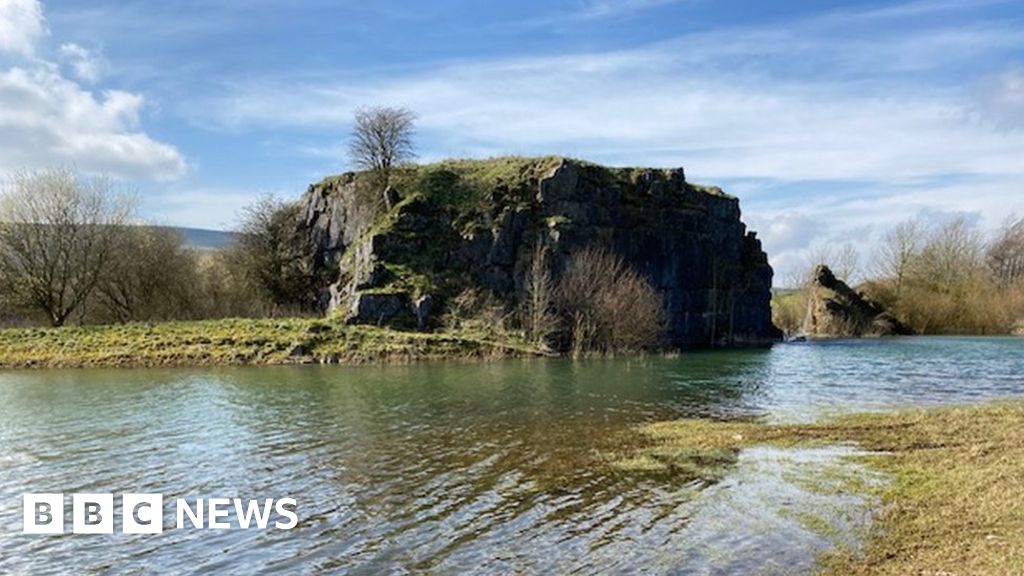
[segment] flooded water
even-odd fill
[[[640,573],[705,574],[810,572],[818,554],[836,544],[851,544],[870,517],[871,503],[841,490],[808,487],[807,477],[833,479],[862,470],[842,457],[848,446],[796,451],[752,448],[719,483],[696,483],[636,477],[612,470],[606,459],[638,423],[686,416],[755,417],[776,421],[804,421],[835,412],[971,401],[1024,394],[1024,339],[910,338],[895,340],[780,345],[771,350],[688,353],[676,358],[621,359],[580,362],[553,360],[468,364],[443,363],[398,367],[301,367],[165,370],[0,372],[0,573],[373,573]],[[22,493],[57,492],[70,493],[163,493],[166,531],[159,535],[122,534],[102,535],[72,535],[40,536],[21,534]],[[174,498],[296,498],[299,524],[294,530],[225,530],[175,529]]]

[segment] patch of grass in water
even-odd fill
[[[809,425],[768,425],[755,422],[721,422],[690,420],[649,425],[640,429],[649,442],[616,462],[620,470],[647,473],[665,473],[676,469],[711,478],[720,472],[700,470],[699,463],[709,454],[735,453],[754,445],[804,446],[809,444],[855,444],[869,453],[854,457],[890,477],[889,483],[865,486],[850,482],[845,489],[871,492],[883,503],[860,551],[837,549],[821,559],[825,574],[1024,574],[1024,401],[982,405],[847,416]]]

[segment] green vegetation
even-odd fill
[[[870,454],[856,457],[891,477],[889,482],[876,487],[850,479],[849,489],[874,491],[883,503],[862,551],[837,550],[822,559],[826,574],[1024,574],[1024,476],[1021,466],[1024,456],[1024,401],[977,406],[852,415],[825,422],[805,425],[769,425],[756,422],[727,422],[692,420],[651,424],[642,428],[644,446],[617,459],[614,465],[629,473],[669,475],[714,481],[727,471],[743,448],[761,444],[792,446],[856,443]]]
[[[289,319],[236,319],[54,328],[0,329],[0,368],[117,367],[314,363],[408,362],[428,359],[493,358],[534,355],[538,352],[527,344],[511,339],[496,341],[469,330],[429,333],[406,332],[369,326],[350,326],[322,319],[293,318]]]

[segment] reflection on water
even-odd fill
[[[844,465],[833,451],[746,451],[732,474],[715,486],[679,485],[625,476],[604,466],[602,454],[628,440],[630,425],[681,416],[757,416],[773,420],[806,420],[834,410],[871,409],[1002,396],[1024,392],[1024,341],[1009,339],[906,339],[779,346],[772,350],[694,353],[671,359],[591,361],[513,361],[482,365],[436,364],[401,367],[308,367],[176,370],[11,372],[0,375],[0,572],[60,573],[72,568],[125,573],[296,572],[559,572],[724,573],[750,571],[809,571],[814,555],[835,541],[845,542],[864,517],[864,503],[852,496],[814,495],[790,473]],[[255,498],[293,496],[299,501],[300,527],[290,532],[170,530],[159,536],[21,536],[21,493],[48,492],[162,492],[166,498],[212,496]],[[808,514],[829,509],[827,536],[808,527]]]

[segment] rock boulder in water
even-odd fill
[[[870,300],[837,278],[827,266],[821,264],[815,268],[808,291],[808,308],[803,327],[804,335],[811,338],[837,338],[874,337],[911,334],[910,330],[879,304]]]

